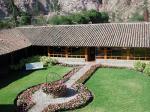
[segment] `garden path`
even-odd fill
[[[89,70],[90,70],[91,67],[97,64],[96,62],[88,62],[88,64],[87,62],[83,68],[82,68],[71,77],[70,78],[66,83],[67,87],[69,88],[70,87],[75,83],[84,75],[85,75],[85,73]]]
[[[48,107],[49,104],[55,104],[58,103],[56,104],[61,103],[59,104],[63,103],[68,102],[73,99],[78,95],[76,94],[72,96],[59,98],[55,98],[55,99],[50,95],[45,94],[42,90],[40,90],[36,92],[35,93],[32,97],[33,102],[36,102],[36,105],[32,107],[29,111],[30,112],[41,112],[45,109],[44,108]]]

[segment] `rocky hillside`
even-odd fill
[[[20,9],[27,11],[33,15],[41,14],[46,15],[51,15],[53,11],[54,12],[55,12],[59,10],[63,14],[75,12],[83,10],[95,9],[100,11],[104,11],[108,12],[111,18],[111,21],[121,22],[122,21],[128,21],[134,13],[138,13],[142,15],[144,10],[144,8],[145,4],[148,8],[148,9],[150,13],[150,0],[13,0],[16,6]],[[6,4],[6,0],[0,0],[0,17],[10,16],[8,5],[11,0],[7,0],[7,2]],[[147,1],[147,3],[144,3],[144,1]]]

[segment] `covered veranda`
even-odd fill
[[[150,60],[150,49],[148,48],[125,48],[109,47],[48,47],[48,56],[53,57],[62,58],[83,59],[86,61],[94,61],[96,59],[107,59],[124,60]]]
[[[97,49],[96,47],[96,59],[110,59],[125,60],[150,60],[150,48],[124,48],[110,47],[106,48],[102,47],[98,47]]]

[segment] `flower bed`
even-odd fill
[[[50,83],[44,83],[31,87],[24,91],[20,94],[18,96],[15,101],[15,104],[17,108],[17,112],[26,112],[30,110],[35,104],[36,106],[36,102],[33,102],[32,99],[33,94],[37,91],[41,89],[48,95],[52,95],[55,99],[64,97],[62,98],[69,97],[64,95],[66,95],[70,92],[67,91],[67,89],[73,89],[75,93],[73,99],[71,99],[68,101],[64,103],[61,103],[59,102],[55,104],[49,104],[44,110],[43,108],[43,112],[51,112],[64,110],[68,110],[78,108],[85,105],[87,103],[93,98],[91,92],[82,84],[77,83],[80,82],[84,82],[95,70],[100,65],[94,65],[96,66],[92,66],[90,70],[85,73],[85,75],[70,88],[67,88],[65,84],[66,81],[75,73],[80,70],[81,67],[77,67],[75,68],[71,71],[65,75],[64,75],[63,79]]]
[[[40,85],[38,85],[33,87],[32,87],[26,90],[19,95],[18,96],[16,100],[15,99],[16,103],[15,101],[17,108],[17,112],[25,112],[29,110],[29,109],[35,105],[35,102],[32,101],[32,96],[36,91],[40,89]]]
[[[46,92],[44,93],[49,94],[53,96],[54,98],[63,97],[66,95],[67,89],[66,85],[62,82],[64,81],[59,81],[59,83],[52,83],[44,84],[42,87],[43,92]]]
[[[41,112],[52,112],[64,110],[69,110],[73,109],[78,108],[85,105],[86,104],[93,98],[91,92],[82,84],[76,84],[72,86],[72,90],[73,89],[77,92],[76,97],[68,102],[65,103],[51,104],[46,108]]]
[[[54,96],[55,97],[60,97],[65,95],[66,93],[65,94],[66,90],[66,85],[64,85],[64,80],[60,80],[56,81],[52,83],[44,83],[31,87],[24,91],[19,94],[15,101],[16,108],[17,112],[26,112],[36,104],[36,103],[32,101],[32,95],[37,91],[40,89],[42,89],[46,94],[50,94]]]
[[[47,94],[51,94],[55,95],[54,94],[58,97],[60,97],[66,94],[65,92],[67,91],[65,87],[62,84],[63,81],[60,80],[50,84],[46,84],[44,83],[30,88],[25,91],[18,96],[16,102],[17,100],[16,104],[17,108],[17,112],[26,112],[31,109],[35,104],[36,106],[36,103],[32,101],[32,95],[37,91],[42,88],[43,89],[45,89],[46,86],[48,86],[48,89]],[[68,102],[65,103],[51,104],[42,111],[45,112],[50,112],[62,110],[68,110],[78,108],[84,105],[92,99],[92,95],[90,91],[82,84],[74,84],[71,89],[72,89],[77,93],[73,95],[76,95],[76,97]],[[59,83],[62,86],[58,87]],[[51,93],[48,92],[53,92]],[[62,92],[61,90],[62,88]]]

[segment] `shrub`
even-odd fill
[[[59,64],[58,60],[56,59],[52,59],[51,61],[51,65],[54,65]]]
[[[80,13],[76,13],[78,14],[72,14],[70,17],[73,24],[88,24],[90,20],[90,18],[84,14]]]
[[[102,22],[101,13],[95,10],[89,10],[91,11],[87,11],[83,14],[88,17],[89,17],[90,21],[90,22],[95,23],[101,23]]]
[[[0,20],[0,29],[6,29],[15,27],[15,23],[13,19],[6,19],[4,20]]]
[[[47,67],[53,64],[51,64],[52,59],[51,58],[46,56],[42,56],[41,58],[40,56],[40,62],[42,62],[44,66],[45,67]]]
[[[19,24],[22,25],[30,25],[31,23],[31,17],[28,13],[24,12],[21,12],[21,15],[19,19]]]
[[[73,19],[69,16],[64,16],[56,15],[58,16],[53,16],[49,21],[48,19],[48,23],[56,25],[58,25],[63,24],[61,25],[65,24],[63,25],[68,24],[72,24],[72,20],[70,19]]]
[[[134,63],[134,69],[138,71],[143,72],[144,68],[145,70],[146,63],[139,61],[138,61]]]
[[[146,65],[146,66],[143,72],[147,75],[150,76],[150,63],[149,63],[147,64]]]
[[[109,19],[109,17],[108,13],[104,12],[101,12],[102,23],[108,23]]]

